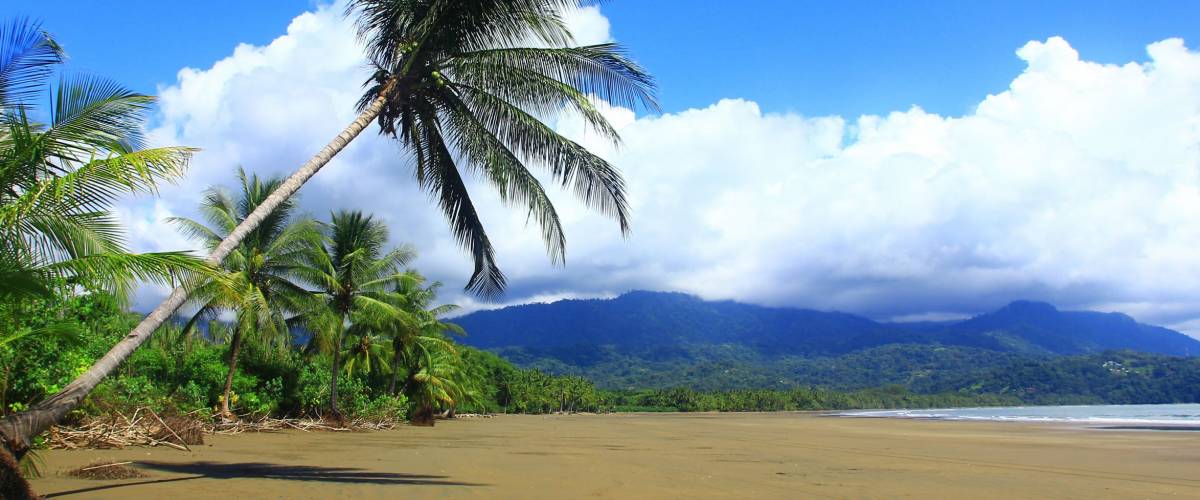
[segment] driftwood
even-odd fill
[[[348,432],[362,430],[387,430],[395,428],[400,422],[394,419],[373,420],[363,419],[358,419],[337,423],[323,419],[285,419],[265,417],[259,417],[255,419],[245,418],[234,421],[218,422],[210,425],[206,430],[211,434],[230,435],[248,432],[269,432],[287,430],[297,430],[307,432],[317,431],[340,432]]]
[[[75,469],[64,471],[60,474],[67,476],[79,478],[104,480],[115,479],[126,479],[147,477],[146,474],[138,470],[126,466],[133,463],[132,461],[116,462],[101,459],[94,461],[86,466]]]
[[[123,462],[106,463],[99,465],[84,467],[77,470],[81,471],[89,471],[104,468],[126,465],[134,463],[131,461],[126,461]]]
[[[168,425],[164,422],[162,418],[152,411],[149,413],[160,423],[162,430],[169,432],[171,436],[177,439],[182,446],[185,451],[191,451],[190,447],[187,446],[187,442],[173,429]]]
[[[343,432],[366,430],[386,430],[395,428],[401,422],[394,419],[373,420],[357,419],[340,424],[318,419],[283,419],[263,417],[253,418],[245,416],[235,421],[202,420],[197,414],[162,417],[149,408],[138,408],[130,415],[115,411],[110,416],[89,418],[76,426],[56,426],[51,428],[47,437],[47,444],[50,449],[110,449],[137,446],[165,446],[184,451],[191,451],[189,445],[203,444],[204,434],[234,435],[249,432],[269,432],[285,430]]]
[[[203,433],[193,430],[198,426],[193,419],[169,417],[165,420],[148,408],[138,408],[129,416],[117,411],[106,417],[92,418],[75,427],[54,426],[48,432],[47,445],[52,449],[68,449],[91,448],[101,449],[122,448],[129,446],[157,446],[161,445],[185,451],[190,451],[189,444],[203,444]],[[184,431],[178,432],[166,423],[167,419],[175,422],[174,426]]]

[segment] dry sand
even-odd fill
[[[822,417],[811,414],[773,413],[765,414],[649,414],[500,417],[439,422],[436,428],[404,427],[387,432],[339,433],[293,432],[212,437],[192,453],[163,449],[144,449],[42,452],[47,477],[34,481],[36,490],[53,498],[230,498],[427,498],[431,497],[538,498],[610,497],[617,498],[1087,498],[1200,498],[1200,432],[1107,431],[1032,424],[896,420]],[[81,465],[99,457],[132,460],[149,478],[119,481],[94,481],[62,477],[56,472]]]

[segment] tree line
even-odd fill
[[[68,421],[146,406],[160,413],[191,414],[199,418],[220,418],[225,410],[245,418],[321,416],[330,408],[332,353],[309,347],[317,341],[296,336],[290,347],[280,348],[279,340],[249,335],[235,346],[236,323],[214,320],[192,331],[181,320],[164,326],[111,377],[100,384],[81,406],[68,416]],[[479,413],[538,413],[605,410],[593,384],[579,377],[550,376],[537,370],[519,368],[496,355],[447,340],[430,349],[432,365],[421,359],[401,359],[394,370],[386,368],[396,361],[386,343],[380,342],[378,355],[360,351],[361,339],[348,338],[342,348],[344,363],[339,381],[340,410],[346,419],[410,419],[413,415],[448,416],[456,412]],[[72,336],[28,336],[0,346],[0,401],[6,413],[20,411],[60,389],[141,319],[109,294],[96,293],[72,297],[66,302],[39,301],[22,304],[19,310],[5,309],[21,330],[34,330],[54,321],[80,331]],[[442,376],[447,398],[423,399],[424,395],[440,390],[421,378],[429,372]],[[239,359],[231,382],[229,375],[235,349]]]

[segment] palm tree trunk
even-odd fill
[[[230,402],[232,390],[232,385],[237,365],[238,357],[243,339],[242,330],[240,327],[235,329],[231,341],[231,352],[230,363],[224,387],[220,413],[223,418],[234,420],[236,419],[230,410]]]
[[[400,356],[398,351],[394,354],[392,362],[392,371],[391,378],[388,389],[388,394],[395,396],[396,394],[396,386],[398,377],[398,373],[400,365]]]
[[[8,453],[18,460],[29,450],[33,437],[47,430],[69,412],[78,406],[93,389],[143,343],[184,304],[190,291],[181,286],[176,288],[125,337],[85,372],[52,397],[23,412],[5,417],[0,423],[0,453]],[[264,219],[330,161],[368,126],[381,113],[391,89],[385,90],[347,127],[285,181],[217,246],[205,261],[217,267],[229,253],[239,245],[249,232],[258,227]],[[0,460],[0,469],[5,469],[10,461]]]
[[[338,380],[340,369],[340,352],[343,341],[343,325],[345,320],[343,315],[343,319],[338,328],[338,332],[335,337],[335,343],[333,349],[333,356],[331,374],[331,390],[330,395],[331,411],[330,418],[340,422],[342,418],[338,406]]]

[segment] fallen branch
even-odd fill
[[[89,471],[109,467],[111,467],[132,464],[132,461],[127,461],[123,462],[118,462],[92,466],[78,469],[80,471]]]

